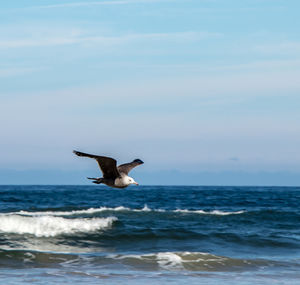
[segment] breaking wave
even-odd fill
[[[207,211],[199,209],[199,210],[178,209],[174,210],[156,209],[151,209],[146,204],[143,208],[139,209],[134,209],[122,206],[114,207],[107,207],[91,208],[83,210],[63,211],[42,211],[36,212],[22,211],[11,213],[24,216],[67,216],[80,215],[91,214],[109,211],[116,212],[163,212],[184,213],[196,214],[211,215],[219,215],[223,216],[228,215],[233,215],[242,214],[246,212],[242,210],[238,211],[225,211],[217,210]]]
[[[0,215],[0,232],[6,233],[23,234],[29,234],[34,235],[38,237],[53,237],[59,235],[66,234],[68,235],[76,233],[85,232],[93,232],[110,228],[117,219],[116,217],[99,218],[95,218],[67,219],[62,217],[48,216],[24,216],[13,214]]]
[[[220,216],[231,215],[242,214],[246,212],[242,210],[241,211],[237,211],[229,212],[231,211],[225,212],[227,211],[214,210],[210,211],[198,210],[189,210],[183,209],[185,210],[178,209],[174,211],[176,212],[185,213],[205,214],[206,215],[222,215]]]
[[[219,271],[239,269],[247,267],[254,267],[270,265],[270,261],[259,259],[247,260],[249,259],[239,259],[231,258],[223,256],[219,256],[208,253],[198,252],[159,252],[157,253],[153,253],[141,255],[110,255],[109,257],[113,259],[121,260],[122,264],[129,265],[140,264],[156,266],[157,269],[172,270],[204,271]]]
[[[40,264],[42,262],[44,266],[48,264],[59,264],[64,266],[73,265],[80,266],[91,265],[96,266],[100,264],[110,266],[116,265],[125,269],[158,271],[162,270],[167,271],[181,271],[216,272],[235,271],[254,270],[268,266],[282,266],[286,265],[285,263],[263,259],[246,259],[232,258],[224,256],[219,256],[208,253],[198,252],[157,252],[145,254],[105,254],[98,256],[92,256],[88,257],[75,254],[66,254],[50,252],[45,252],[21,250],[22,251],[12,250],[6,250],[0,249],[0,265],[8,266],[10,262],[19,263],[25,262],[33,265],[36,263]],[[298,269],[300,265],[294,264]]]

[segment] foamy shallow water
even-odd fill
[[[0,186],[0,276],[6,280],[8,284],[60,284],[64,283],[111,284],[119,283],[124,284],[219,284],[299,284],[300,260],[300,217],[299,204],[300,192],[298,188],[262,188],[248,187],[240,188],[218,187],[149,187],[130,188],[126,190],[112,190],[102,187],[70,186]]]

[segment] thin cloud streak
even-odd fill
[[[78,39],[66,38],[54,38],[50,39],[25,39],[15,40],[1,41],[0,44],[0,48],[21,48],[32,47],[51,46],[62,45],[73,44],[78,42]]]
[[[289,41],[291,42],[284,42],[272,44],[256,45],[254,48],[254,50],[260,52],[260,53],[271,54],[293,55],[299,55],[300,53],[300,42],[293,42]]]
[[[5,68],[0,68],[0,78],[7,77],[17,76],[27,74],[36,72],[44,70],[46,68],[28,67],[9,67]]]
[[[195,41],[203,39],[210,37],[218,37],[222,35],[217,33],[187,31],[187,32],[159,33],[130,34],[118,36],[93,36],[89,37],[83,36],[73,36],[46,38],[28,39],[24,39],[4,40],[0,41],[0,48],[17,48],[30,47],[53,46],[57,46],[77,44],[101,44],[104,46],[120,45],[137,41],[173,41],[178,42]]]
[[[154,3],[167,2],[171,2],[171,0],[122,0],[118,1],[112,1],[92,2],[81,2],[75,3],[77,2],[71,3],[66,3],[51,5],[39,6],[35,6],[31,8],[34,8],[43,9],[62,8],[84,7],[94,6],[107,5],[120,5],[139,4]]]

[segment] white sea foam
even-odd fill
[[[120,260],[126,260],[126,264],[131,263],[135,265],[138,259],[138,262],[145,262],[145,264],[157,264],[161,268],[167,270],[183,270],[187,269],[192,270],[198,270],[196,269],[206,270],[212,267],[219,266],[217,267],[224,266],[231,262],[238,262],[239,264],[239,260],[232,259],[207,253],[199,252],[159,252],[157,253],[152,253],[140,255],[136,254],[128,255],[111,255],[107,257]],[[242,259],[240,263],[243,263]]]
[[[9,214],[15,214],[25,216],[69,216],[85,214],[91,214],[103,212],[108,211],[114,211],[118,212],[118,211],[122,212],[123,211],[144,212],[156,211],[159,212],[163,212],[166,210],[157,209],[159,210],[154,210],[150,209],[146,204],[142,209],[132,209],[127,207],[121,206],[116,207],[112,208],[113,207],[107,207],[91,208],[84,210],[61,211],[40,211],[34,212],[24,211],[22,210],[18,212],[13,212]],[[3,214],[0,214],[0,216],[3,215]]]
[[[82,232],[91,232],[106,229],[111,227],[114,221],[118,220],[116,217],[100,218],[95,218],[67,219],[62,217],[48,216],[24,216],[12,214],[8,214],[6,215],[0,215],[0,232],[8,233],[23,234],[30,234],[34,235],[38,237],[51,237],[63,234],[72,234]]]
[[[113,208],[105,207],[95,208],[91,208],[84,210],[61,211],[38,211],[34,212],[26,211],[20,210],[22,211],[7,213],[2,213],[1,212],[0,217],[4,215],[11,215],[32,216],[68,216],[90,214],[107,211],[132,211],[130,210],[132,209],[121,206]]]
[[[227,211],[214,210],[212,211],[196,210],[178,209],[173,212],[188,213],[192,213],[208,215],[222,215],[220,216],[229,215],[233,215],[245,213],[245,211],[241,210],[242,211],[229,212],[231,211],[225,212]]]
[[[156,255],[156,257],[157,261],[160,266],[161,267],[167,269],[183,269],[182,258],[181,256],[175,253],[171,252],[161,252]]]
[[[107,207],[93,208],[91,208],[84,210],[61,211],[41,211],[35,212],[23,211],[15,212],[12,214],[19,214],[25,216],[70,216],[84,214],[92,214],[100,212],[109,211],[130,211],[130,209],[122,206],[118,206],[120,207],[111,208]]]
[[[61,211],[43,211],[33,212],[25,211],[13,212],[9,214],[15,214],[25,216],[63,216],[84,215],[88,215],[96,213],[99,213],[107,211],[120,212],[164,212],[187,213],[195,214],[214,215],[219,215],[223,216],[228,215],[233,215],[245,213],[243,210],[230,212],[217,210],[208,211],[200,210],[202,209],[197,210],[179,209],[174,210],[156,209],[151,209],[145,204],[142,209],[134,209],[122,206],[114,207],[107,207],[91,208],[83,210]],[[0,214],[0,218],[3,215],[8,215],[6,214]]]

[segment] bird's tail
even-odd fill
[[[103,178],[93,178],[87,177],[87,179],[94,180],[92,182],[96,184],[99,184],[103,182]]]

